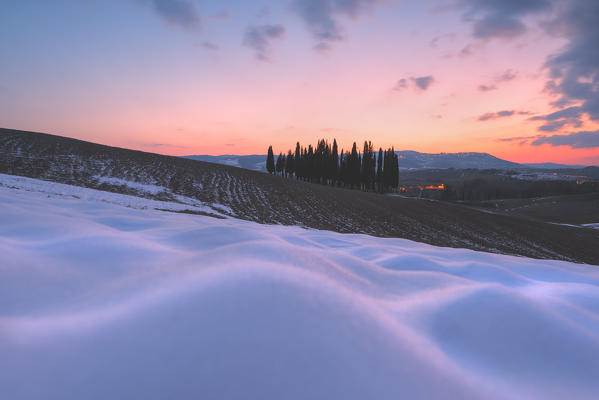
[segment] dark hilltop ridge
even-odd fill
[[[308,183],[247,169],[102,145],[54,135],[6,129],[0,129],[0,173],[16,175],[163,200],[178,201],[178,196],[190,197],[206,203],[233,217],[265,224],[299,225],[308,228],[331,230],[344,233],[362,233],[376,236],[405,238],[438,246],[457,247],[483,251],[547,259],[566,260],[599,265],[599,230],[559,225],[532,219],[527,217],[490,212],[458,204],[389,196]],[[151,193],[126,185],[126,181],[163,187],[161,191]]]

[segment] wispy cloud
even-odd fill
[[[502,138],[496,139],[496,141],[501,142],[517,142],[521,145],[528,143],[530,141],[535,139],[539,137],[539,135],[536,135],[532,136],[526,136],[512,137]]]
[[[370,10],[376,5],[382,2],[381,0],[293,0],[292,5],[292,10],[301,18],[308,29],[318,42],[314,49],[321,51],[329,49],[331,44],[335,42],[344,40],[346,36],[343,27],[338,20],[341,16],[353,19],[358,18],[361,14]]]
[[[171,25],[186,29],[192,29],[198,27],[200,23],[200,16],[193,2],[189,0],[137,0],[138,3],[145,4],[151,6],[158,16],[162,18],[166,22]]]
[[[510,81],[515,79],[518,75],[516,71],[509,69],[505,71],[496,76],[494,80],[496,83],[500,83]]]
[[[456,33],[451,33],[443,34],[435,36],[429,43],[429,46],[436,49],[440,42],[445,41],[454,41],[457,36]]]
[[[206,50],[214,51],[219,50],[220,47],[216,44],[208,41],[204,41],[200,43],[199,42],[198,46]]]
[[[478,86],[478,90],[484,92],[492,91],[497,89],[497,86],[492,84],[490,85],[484,85],[484,84]]]
[[[252,48],[255,52],[256,58],[262,61],[269,61],[269,49],[271,40],[276,39],[280,39],[284,37],[286,30],[284,26],[279,24],[272,25],[268,24],[255,26],[250,26],[247,28],[243,38],[243,44],[248,47]]]
[[[482,84],[478,86],[478,91],[486,92],[498,89],[498,85],[502,83],[514,80],[518,76],[518,72],[509,69],[504,71],[493,78],[490,82],[486,84]]]
[[[503,111],[494,112],[490,112],[480,115],[478,118],[479,121],[485,121],[497,119],[501,118],[510,117],[516,115],[530,115],[530,112],[526,111],[508,110],[501,110]]]

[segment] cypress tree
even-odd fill
[[[306,159],[306,173],[307,177],[310,182],[313,182],[316,174],[314,162],[314,151],[312,145],[309,145],[308,148]]]
[[[385,150],[384,155],[384,164],[383,175],[382,184],[384,188],[385,192],[391,185],[391,176],[392,168],[390,156],[390,152],[389,150]]]
[[[345,168],[345,160],[344,153],[343,149],[342,149],[339,156],[339,162],[338,171],[336,179],[337,179],[337,184],[340,185],[342,184],[345,185],[345,172],[344,174]]]
[[[372,143],[366,140],[364,143],[362,159],[360,181],[362,185],[364,191],[368,191],[372,189],[374,184],[375,179],[376,167],[374,157],[374,153]]]
[[[338,148],[337,144],[336,139],[334,139],[333,144],[331,155],[330,168],[330,177],[332,181],[332,185],[335,185],[337,180],[338,180],[339,160]]]
[[[399,183],[399,167],[398,156],[395,152],[394,148],[392,146],[391,151],[393,158],[393,175],[392,173],[393,179],[392,184],[395,192],[397,190]]]
[[[356,142],[354,142],[352,148],[351,154],[348,161],[348,174],[349,182],[351,189],[355,184],[359,184],[360,180],[360,157],[357,151],[357,147]]]
[[[281,153],[280,153],[277,159],[276,164],[276,172],[281,174],[284,172],[285,168],[285,156]]]
[[[295,166],[295,162],[293,153],[289,149],[286,159],[285,175],[288,176],[292,176],[294,173]]]
[[[268,151],[267,159],[266,164],[267,171],[272,174],[274,171],[275,173],[275,167],[274,156],[272,146],[269,146]]]
[[[377,160],[377,164],[376,183],[378,192],[383,193],[382,183],[383,177],[383,153],[382,148],[379,148],[379,150]]]
[[[299,174],[298,173],[300,169],[300,161],[301,153],[300,144],[301,143],[297,142],[295,152],[294,163],[294,167],[296,178],[297,179],[299,178]]]

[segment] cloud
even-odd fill
[[[546,132],[554,132],[558,131],[564,127],[569,125],[576,128],[582,126],[582,122],[581,119],[583,112],[582,108],[578,106],[572,106],[546,115],[536,116],[529,119],[532,121],[545,121],[545,123],[537,129]]]
[[[468,44],[462,48],[458,54],[459,57],[461,58],[465,58],[471,56],[475,51],[477,46],[476,46],[472,44]]]
[[[419,88],[424,91],[428,89],[434,82],[435,81],[433,76],[423,76],[421,77],[411,77],[410,80]]]
[[[404,78],[400,78],[394,87],[393,90],[400,91],[407,88],[408,86],[408,80]]]
[[[339,21],[340,16],[356,19],[364,12],[370,10],[383,0],[293,0],[292,5],[292,10],[301,18],[308,29],[319,43],[314,49],[322,50],[324,45],[327,50],[331,43],[344,40],[345,36],[344,30]]]
[[[518,144],[522,145],[527,143],[531,140],[538,138],[540,136],[536,135],[538,136],[526,136],[514,137],[502,138],[496,139],[496,141],[501,142],[518,142]]]
[[[200,42],[199,46],[207,50],[216,51],[214,50],[219,50],[219,46],[218,45],[208,41],[205,41],[201,43]]]
[[[326,53],[331,50],[331,46],[328,43],[322,42],[318,43],[312,48],[316,51],[320,53]]]
[[[485,92],[495,90],[498,88],[494,85],[479,85],[478,88],[479,91]]]
[[[280,39],[284,37],[286,30],[284,26],[279,24],[272,25],[268,24],[255,26],[250,26],[247,28],[243,38],[243,44],[248,47],[252,48],[255,52],[256,58],[263,61],[269,61],[269,54],[270,41],[274,39]]]
[[[408,88],[410,86],[414,87],[421,91],[425,91],[429,89],[429,88],[435,81],[434,76],[422,76],[420,77],[415,77],[403,78],[399,79],[393,89],[393,90],[397,91],[401,91]]]
[[[486,84],[482,84],[478,86],[478,90],[484,92],[495,90],[497,89],[497,84],[510,81],[517,77],[517,72],[509,69],[499,74],[493,78],[492,83]]]
[[[475,38],[482,39],[505,38],[512,38],[520,35],[526,32],[527,28],[522,19],[531,14],[547,11],[551,9],[551,3],[547,0],[459,0],[458,3],[465,11],[463,15],[463,19],[472,23],[472,34]]]
[[[539,137],[530,144],[537,146],[544,144],[549,144],[552,146],[568,146],[574,149],[599,147],[599,130],[595,131],[582,131],[569,134],[556,135]]]
[[[506,110],[501,110],[503,111],[494,112],[490,112],[480,115],[478,118],[479,121],[485,121],[492,120],[500,118],[510,117],[514,115],[530,115],[530,112],[526,111]]]
[[[448,40],[450,41],[454,41],[457,37],[456,33],[451,33],[443,34],[435,36],[429,43],[429,47],[435,48],[437,47],[440,41]]]
[[[196,9],[195,5],[189,0],[138,0],[138,2],[150,5],[159,16],[166,22],[171,25],[186,29],[190,29],[198,27],[200,23],[200,16]]]
[[[517,72],[510,69],[507,70],[500,74],[495,78],[495,82],[499,83],[504,82],[510,81],[516,78],[518,74],[517,73]]]
[[[581,126],[583,116],[587,115],[592,121],[599,121],[599,54],[596,47],[599,42],[599,24],[597,20],[599,13],[599,2],[595,0],[579,0],[566,3],[553,20],[543,26],[550,34],[566,39],[567,43],[563,48],[548,57],[545,66],[549,71],[550,80],[547,84],[547,89],[557,98],[552,104],[570,115],[558,119],[551,117],[557,113],[549,114],[545,116],[547,120],[555,121],[552,126],[557,128],[560,124],[565,125]],[[540,130],[546,130],[546,125],[539,127]]]

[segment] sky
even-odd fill
[[[278,152],[325,138],[347,149],[355,141],[373,140],[374,146],[425,152],[485,152],[516,162],[558,162],[599,166],[599,2],[595,0],[276,0],[26,0],[0,3],[0,127],[46,132],[110,145],[172,155],[205,154],[264,154],[269,144]]]

